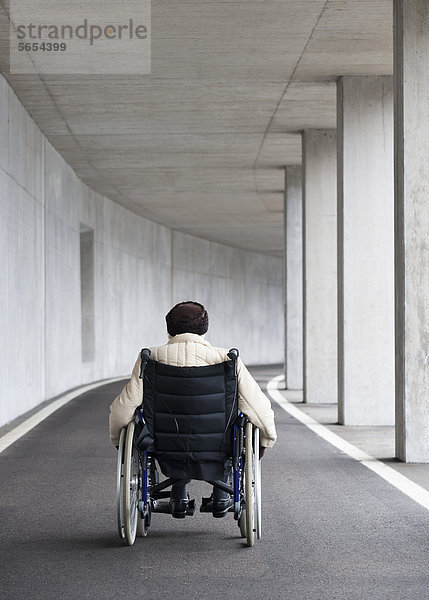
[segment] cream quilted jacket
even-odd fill
[[[228,350],[214,347],[200,335],[185,333],[171,337],[166,345],[151,348],[151,359],[162,363],[181,367],[210,365],[229,360],[227,356]],[[260,429],[260,441],[263,446],[272,447],[276,440],[276,433],[274,421],[274,415],[268,398],[262,391],[239,357],[237,364],[238,378],[238,405],[240,410],[247,415],[251,422]],[[135,410],[142,403],[142,382],[139,378],[140,366],[140,354],[133,368],[131,379],[112,403],[110,409],[109,424],[111,441],[114,445],[118,444],[120,430],[132,420]]]

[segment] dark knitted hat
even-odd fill
[[[167,330],[170,335],[173,336],[183,333],[192,333],[200,335],[204,335],[208,329],[208,315],[203,305],[192,301],[188,301],[177,304],[173,307],[166,316]]]

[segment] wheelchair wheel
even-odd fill
[[[254,459],[252,438],[253,430],[253,425],[249,420],[246,425],[245,448],[245,491],[246,513],[245,521],[247,544],[250,548],[254,545],[255,533],[255,506],[254,483]]]
[[[261,506],[261,462],[259,459],[259,429],[254,427],[254,484],[255,506],[255,525],[257,540],[261,539],[262,535]]]
[[[120,435],[118,451],[117,462],[117,479],[116,492],[117,514],[117,522],[118,532],[121,539],[125,538],[124,520],[123,513],[123,463],[124,449],[126,429],[123,428]]]
[[[246,518],[246,512],[244,509],[241,514],[238,521],[238,525],[240,530],[240,533],[242,538],[246,538],[247,537]]]
[[[139,495],[140,462],[138,452],[134,447],[133,443],[135,424],[132,420],[128,425],[125,440],[123,467],[123,510],[125,537],[128,545],[133,545],[136,537],[139,514],[138,510],[139,504]]]

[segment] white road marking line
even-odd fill
[[[288,401],[278,389],[278,383],[284,379],[283,374],[270,380],[267,386],[267,390],[272,399],[291,415],[309,428],[322,438],[366,467],[374,472],[401,491],[413,500],[425,508],[429,510],[429,491],[420,486],[392,468],[348,442],[330,430],[325,426],[319,423],[296,406]]]
[[[127,377],[118,377],[83,386],[71,392],[67,393],[50,404],[37,412],[6,434],[0,438],[0,453],[2,452],[12,444],[27,433],[45,419],[60,408],[75,398],[91,390],[101,386],[125,379]]]

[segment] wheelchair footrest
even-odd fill
[[[168,500],[164,500],[154,500],[152,504],[152,512],[156,513],[169,514],[171,515],[171,509]],[[193,516],[195,511],[195,499],[189,501],[188,506],[186,513],[187,516]]]

